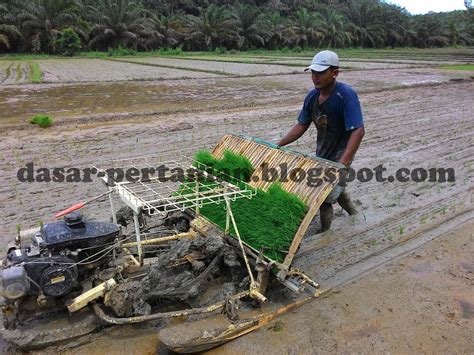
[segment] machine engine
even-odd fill
[[[120,227],[113,223],[90,221],[84,221],[80,213],[72,213],[65,216],[62,221],[46,224],[34,235],[29,243],[22,241],[20,246],[10,247],[4,260],[0,283],[2,296],[7,300],[14,301],[28,295],[41,295],[53,297],[61,297],[67,295],[82,282],[98,272],[98,270],[110,260],[114,243],[120,234]]]

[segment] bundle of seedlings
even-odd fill
[[[298,197],[285,191],[279,183],[273,183],[267,191],[257,189],[257,194],[250,199],[238,199],[232,203],[232,209],[242,240],[255,249],[262,250],[267,257],[273,260],[281,262],[284,258],[295,234],[307,210],[305,203]],[[211,153],[204,151],[198,152],[195,158],[197,167],[202,169],[203,165],[208,167],[208,172],[231,183],[236,183],[235,179],[248,183],[254,170],[250,161],[245,157],[226,150],[221,160],[213,157]],[[200,210],[201,214],[224,230],[226,221],[225,203],[204,205]],[[178,194],[187,194],[195,189],[195,183],[187,182],[178,190]],[[205,190],[207,186],[211,187],[212,181],[202,178],[199,182],[201,191]],[[229,232],[234,238],[237,234],[232,226]]]

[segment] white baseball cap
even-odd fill
[[[312,70],[317,72],[321,72],[327,70],[331,66],[339,67],[339,59],[336,53],[328,50],[324,50],[316,54],[312,60],[311,65],[306,68],[305,71]]]

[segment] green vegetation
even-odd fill
[[[21,80],[22,72],[22,63],[18,63],[16,67],[16,74],[15,81],[17,82]]]
[[[447,65],[440,67],[444,69],[457,70],[474,71],[474,65],[470,65],[466,64],[467,65]]]
[[[242,240],[257,250],[264,248],[264,254],[270,258],[277,261],[282,261],[286,254],[301,221],[306,211],[306,206],[299,198],[283,190],[279,184],[272,184],[267,192],[259,189],[256,195],[250,199],[238,199],[232,203],[232,209]],[[220,228],[225,229],[226,213],[223,204],[217,205],[211,204],[203,206],[200,212],[207,218],[219,226]],[[230,234],[236,236],[235,230],[231,227]]]
[[[60,32],[59,40],[58,38],[57,42],[58,52],[66,56],[72,56],[79,52],[81,48],[81,41],[79,35],[71,28],[66,28]]]
[[[112,57],[119,56],[117,57],[130,56],[135,56],[137,53],[137,51],[133,49],[129,48],[123,47],[120,45],[116,48],[109,48],[109,50],[107,52],[107,56]]]
[[[178,57],[181,59],[193,59],[242,63],[278,63],[280,59],[287,57],[297,57],[301,58],[301,64],[285,63],[285,65],[301,67],[301,65],[307,65],[307,62],[313,57],[316,50],[315,48],[309,48],[302,51],[296,51],[293,49],[285,48],[277,50],[268,50],[264,49],[243,51],[229,50],[222,54],[216,51],[207,52],[201,51],[184,51],[179,48],[164,48],[143,52],[131,49],[123,50],[123,46],[115,49],[110,49],[106,52],[96,51],[83,51],[74,56],[76,58],[115,58],[132,57],[136,58],[159,57],[163,56],[172,57]],[[369,59],[372,61],[391,59],[395,62],[399,59],[403,60],[408,58],[412,59],[425,60],[429,56],[448,60],[459,57],[468,57],[474,55],[474,49],[462,47],[451,47],[447,48],[426,48],[362,49],[347,48],[345,49],[336,49],[340,58],[352,58]],[[25,61],[39,59],[59,59],[64,57],[60,55],[48,54],[32,54],[8,53],[0,57],[2,59],[16,61]],[[453,65],[453,67],[458,67],[458,65]],[[447,66],[443,66],[439,68],[444,68]]]
[[[123,48],[139,51],[149,51],[166,48],[188,51],[215,51],[220,54],[230,50],[266,49],[271,50],[288,48],[289,51],[304,52],[309,48],[360,48],[472,46],[474,42],[474,10],[457,11],[412,16],[403,8],[378,0],[308,0],[290,1],[256,0],[224,1],[218,0],[4,0],[0,6],[0,52],[11,53],[38,53],[59,54],[64,52],[64,46],[60,41],[66,28],[72,30],[77,36],[72,35],[75,50],[78,36],[82,48],[87,51],[107,51]]]
[[[31,124],[35,124],[42,128],[46,128],[52,125],[53,121],[53,120],[50,116],[39,114],[40,115],[35,115],[30,121]]]
[[[246,157],[233,153],[232,151],[226,150],[223,155],[223,159],[217,159],[209,151],[199,151],[195,157],[196,164],[198,168],[205,168],[200,166],[201,164],[210,168],[208,172],[229,182],[228,176],[245,182],[249,181],[254,169],[250,161]]]
[[[40,83],[42,80],[42,73],[38,63],[29,61],[31,62],[27,63],[29,64],[29,81],[33,83]]]
[[[249,199],[244,198],[238,199],[231,204],[233,213],[242,239],[257,250],[264,249],[264,254],[273,260],[282,261],[306,212],[306,206],[303,201],[296,196],[283,190],[280,184],[272,184],[267,192],[258,189],[256,195]],[[248,182],[253,171],[253,167],[248,159],[227,150],[224,155],[222,160],[215,159],[209,152],[201,151],[196,156],[196,166],[202,168],[201,164],[207,164],[212,172],[224,179],[230,175],[230,179],[242,177]],[[225,230],[226,218],[225,203],[205,205],[200,209],[200,213],[221,228]],[[184,184],[178,193],[182,195],[189,193],[195,188],[195,184],[189,182]],[[206,185],[211,185],[212,181],[203,181],[204,188],[200,187],[201,191],[206,191]],[[231,224],[230,235],[237,236]],[[220,174],[224,171],[226,175]]]

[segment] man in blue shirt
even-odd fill
[[[339,60],[337,54],[331,51],[326,50],[316,54],[311,63],[305,70],[311,70],[314,87],[306,96],[303,107],[298,117],[298,121],[292,128],[277,144],[281,146],[289,144],[302,136],[313,122],[317,129],[316,156],[342,164],[349,167],[365,133],[361,107],[357,94],[349,85],[336,81],[339,71]],[[332,204],[337,201],[350,215],[357,213],[348,195],[344,190],[345,183],[342,181],[327,198],[320,208],[321,227],[317,232],[323,232],[329,229],[333,218],[333,211]]]

